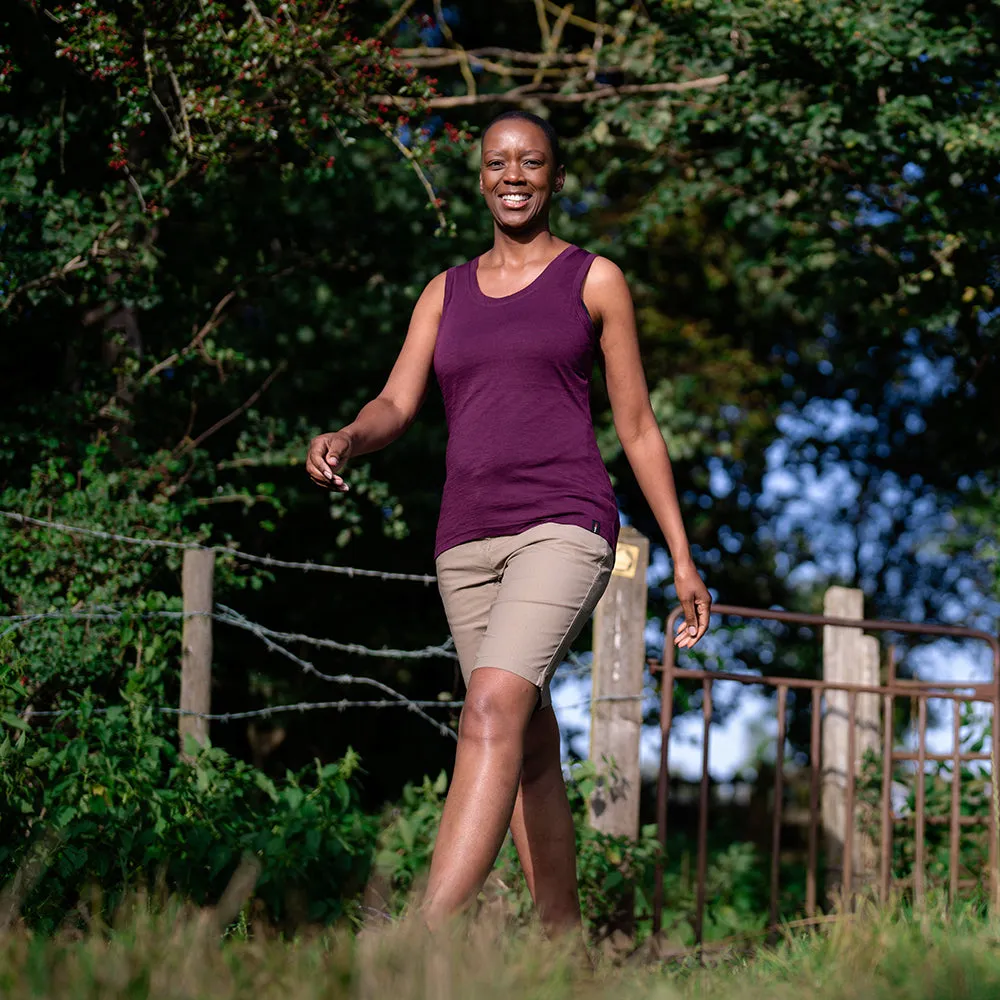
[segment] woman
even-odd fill
[[[551,199],[565,183],[557,136],[547,121],[516,110],[496,117],[483,135],[479,187],[494,220],[494,246],[482,256],[434,277],[417,301],[404,343],[383,391],[347,427],[312,440],[306,469],[315,483],[339,492],[349,488],[342,475],[349,459],[384,447],[404,433],[418,412],[433,368],[443,393],[449,430],[446,472],[435,550],[439,587],[467,687],[452,783],[446,800],[421,913],[432,930],[475,898],[510,828],[536,908],[550,935],[580,928],[573,825],[561,772],[559,731],[547,692],[551,675],[593,611],[610,578],[618,532],[616,501],[596,444],[589,406],[589,382],[595,353],[603,364],[616,432],[670,550],[686,624],[674,640],[679,647],[693,647],[708,627],[711,599],[691,560],[665,444],[650,405],[639,353],[630,292],[618,266],[555,237],[548,227]]]

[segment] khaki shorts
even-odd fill
[[[595,609],[610,580],[615,555],[605,538],[576,525],[544,523],[512,536],[497,536],[461,544],[442,552],[436,560],[438,584],[466,686],[474,669],[485,666],[512,671],[537,686],[541,692],[537,709],[550,705],[549,685],[552,676]]]

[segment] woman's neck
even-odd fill
[[[549,229],[547,222],[530,233],[519,232],[515,233],[507,232],[496,224],[494,228],[494,243],[490,253],[494,262],[508,264],[516,267],[523,263],[548,256],[554,243],[559,242]]]

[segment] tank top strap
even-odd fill
[[[471,296],[470,279],[471,273],[471,266],[473,262],[469,261],[449,268],[445,273],[445,288],[442,309],[442,317],[454,300],[461,302],[467,302]]]
[[[572,251],[566,255],[566,268],[572,293],[574,299],[582,299],[582,289],[590,268],[597,255],[579,247],[574,247]]]
[[[579,316],[588,328],[592,328],[592,319],[583,301],[582,290],[590,268],[597,255],[574,245],[549,265],[543,275],[543,279],[548,286],[549,294],[553,294],[557,288],[571,307],[578,311]]]

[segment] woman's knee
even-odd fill
[[[526,726],[537,701],[538,689],[523,678],[508,671],[483,667],[472,672],[459,724],[459,739],[481,742],[494,742],[514,739],[523,740]]]

